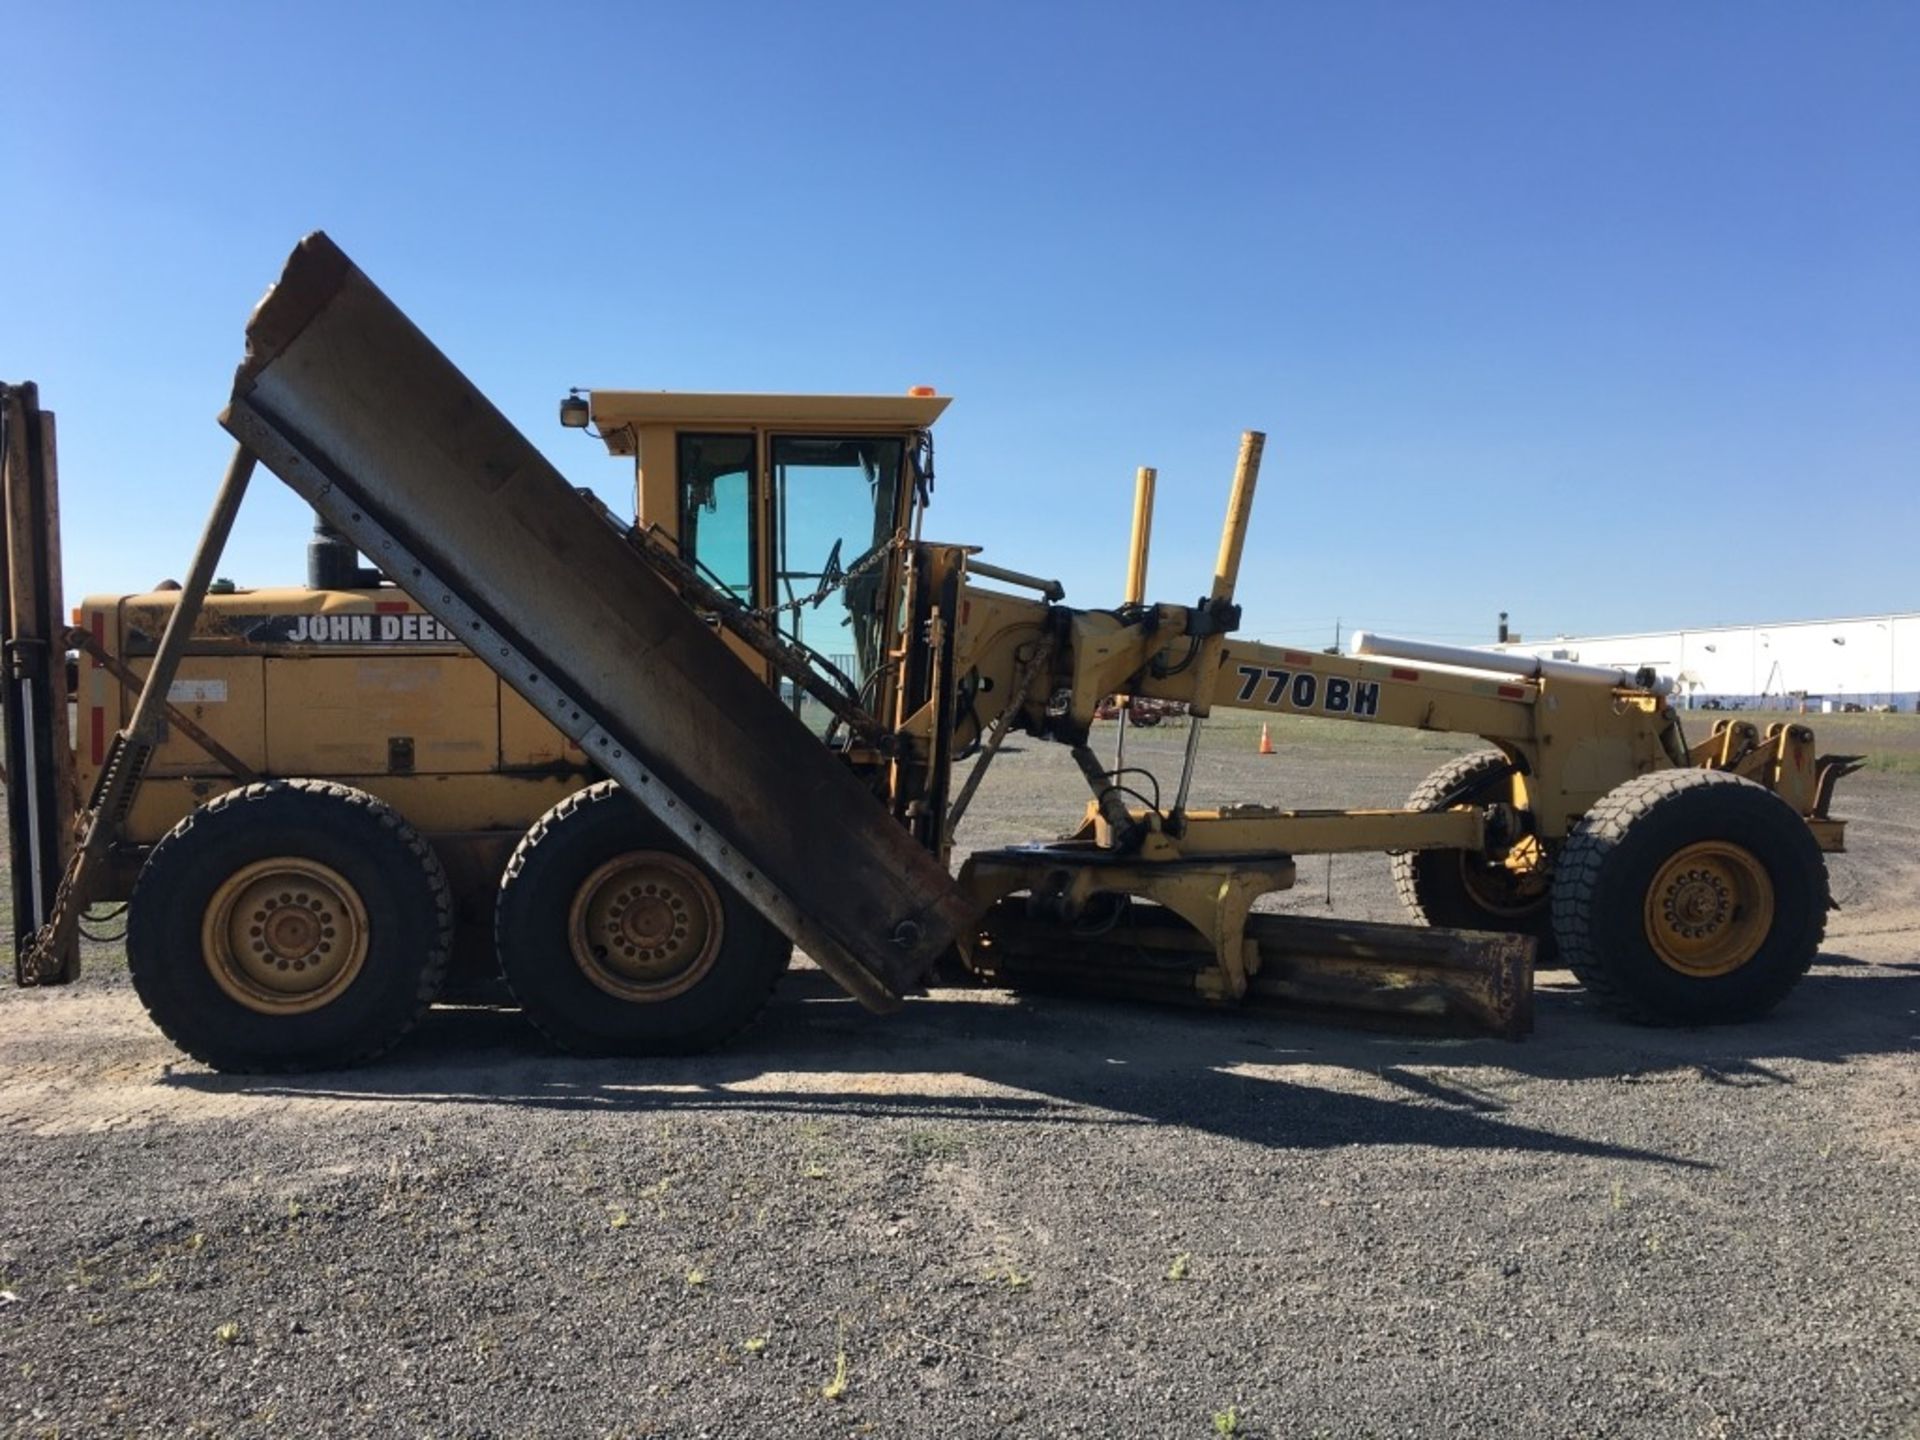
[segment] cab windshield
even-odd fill
[[[818,653],[861,691],[880,667],[886,643],[888,582],[893,538],[902,526],[908,441],[901,435],[758,435],[751,433],[680,434],[677,461],[680,549],[742,603],[776,611],[780,633]],[[799,711],[807,708],[804,695],[783,683],[782,692]],[[753,484],[763,440],[767,487]]]
[[[775,436],[770,443],[774,506],[774,580],[782,632],[815,650],[862,688],[879,666],[885,637],[885,586],[889,544],[897,528],[905,443],[900,437]]]

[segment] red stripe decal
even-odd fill
[[[1510,685],[1500,685],[1497,692],[1501,698],[1514,699],[1524,698],[1527,692],[1524,688]]]
[[[393,601],[376,601],[374,608],[376,613],[389,614],[401,614],[408,613],[410,609],[410,603],[404,600],[397,600]]]
[[[1420,676],[1418,671],[1396,667],[1389,670],[1390,678],[1397,681],[1415,682],[1419,680]]]
[[[90,744],[92,763],[97,766],[103,763],[105,748],[105,717],[103,708],[97,705],[90,707]]]
[[[1283,652],[1283,658],[1286,663],[1293,666],[1311,668],[1314,659],[1309,655],[1289,650]]]

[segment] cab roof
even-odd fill
[[[588,391],[590,414],[611,454],[632,454],[635,441],[630,427],[646,425],[707,425],[756,426],[777,425],[832,426],[900,430],[930,427],[950,403],[951,396],[798,395],[601,390]]]

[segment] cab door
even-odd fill
[[[752,431],[681,432],[674,436],[678,539],[681,554],[701,566],[708,579],[743,603],[758,608],[768,604],[770,583],[764,563],[764,488],[754,483],[761,475],[759,434]],[[770,664],[732,633],[722,629],[721,638],[743,663],[770,684],[774,676]]]
[[[902,551],[894,542],[904,533],[906,440],[900,435],[775,434],[767,437],[771,579],[778,626],[783,636],[812,650],[849,681],[873,711],[873,686],[884,667],[890,604]],[[824,729],[828,718],[823,708],[789,686],[782,696],[813,729]]]

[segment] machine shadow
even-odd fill
[[[419,1104],[502,1105],[591,1113],[745,1112],[971,1122],[1173,1126],[1280,1150],[1392,1145],[1544,1152],[1694,1168],[1698,1160],[1541,1129],[1509,1114],[1522,1083],[1694,1070],[1700,1081],[1744,1089],[1793,1083],[1772,1059],[1840,1064],[1859,1056],[1908,1050],[1920,976],[1824,972],[1810,975],[1779,1015],[1754,1025],[1707,1030],[1643,1030],[1594,1014],[1570,984],[1543,976],[1536,1033],[1528,1042],[1436,1038],[1305,1025],[1274,1011],[1208,1012],[1088,999],[945,989],[915,1000],[894,1017],[869,1016],[817,970],[790,972],[761,1022],[723,1051],[686,1058],[594,1060],[556,1054],[511,1009],[438,1008],[402,1048],[367,1069],[266,1079],[181,1071],[162,1083],[229,1093]],[[1328,1068],[1363,1078],[1358,1094],[1352,1080],[1315,1075]]]

